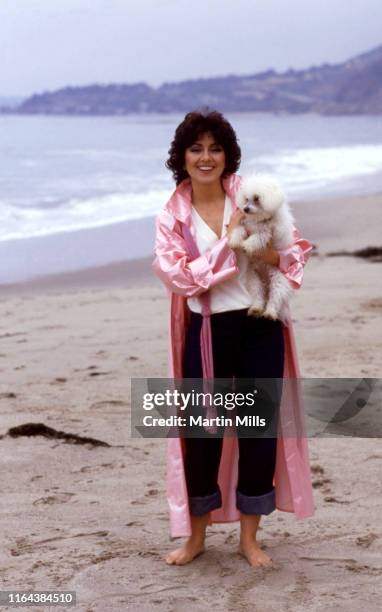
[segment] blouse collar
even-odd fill
[[[170,198],[165,207],[165,209],[173,215],[178,220],[189,225],[191,217],[191,195],[192,191],[191,180],[188,176],[177,187]],[[235,197],[236,193],[239,188],[241,181],[241,177],[236,174],[232,174],[223,179],[222,184],[225,191],[231,200],[234,211],[236,207]]]

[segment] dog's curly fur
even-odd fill
[[[249,314],[255,316],[264,316],[271,319],[284,319],[288,314],[288,305],[292,290],[290,283],[278,268],[265,263],[255,255],[268,246],[278,250],[286,249],[293,242],[293,218],[284,193],[278,181],[271,176],[258,174],[243,178],[236,200],[237,205],[245,214],[241,224],[232,231],[229,241],[231,248],[244,250],[250,260],[248,268],[247,281],[247,287],[253,299],[253,303],[249,309]]]

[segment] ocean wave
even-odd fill
[[[0,241],[14,240],[99,227],[150,216],[157,214],[171,195],[171,190],[154,190],[143,193],[115,193],[83,199],[71,198],[59,206],[25,207],[16,207],[0,201]]]
[[[273,155],[260,155],[247,161],[245,170],[249,172],[253,170],[271,172],[277,176],[292,196],[302,191],[308,193],[314,191],[317,187],[330,186],[334,184],[358,177],[370,175],[382,171],[382,145],[356,145],[354,146],[327,147],[317,148],[284,149]]]

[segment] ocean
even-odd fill
[[[144,227],[137,222],[152,218],[164,205],[174,188],[173,178],[164,165],[175,128],[182,119],[182,115],[135,115],[116,117],[0,116],[0,284],[38,275],[76,269],[149,254],[151,241],[144,240],[140,250],[123,243],[123,227]],[[291,201],[338,195],[373,193],[382,190],[382,120],[376,116],[325,117],[316,115],[274,115],[246,114],[226,114],[237,133],[242,151],[241,175],[251,171],[270,172],[280,179]],[[109,243],[118,233],[120,249]],[[64,244],[66,251],[56,252]],[[80,253],[74,243],[83,247]]]

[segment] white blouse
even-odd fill
[[[210,289],[210,301],[211,313],[216,313],[247,308],[252,304],[251,297],[245,286],[245,279],[248,265],[248,261],[245,253],[236,250],[236,257],[239,270],[239,274],[233,278],[218,284]],[[202,254],[211,247],[220,239],[198,213],[194,207],[192,207],[192,221],[195,229],[197,246],[200,254]],[[222,235],[226,235],[226,229],[225,225],[228,225],[232,212],[232,204],[230,199],[226,194],[223,219]],[[190,310],[197,313],[201,313],[201,307],[198,297],[187,298],[188,306]]]

